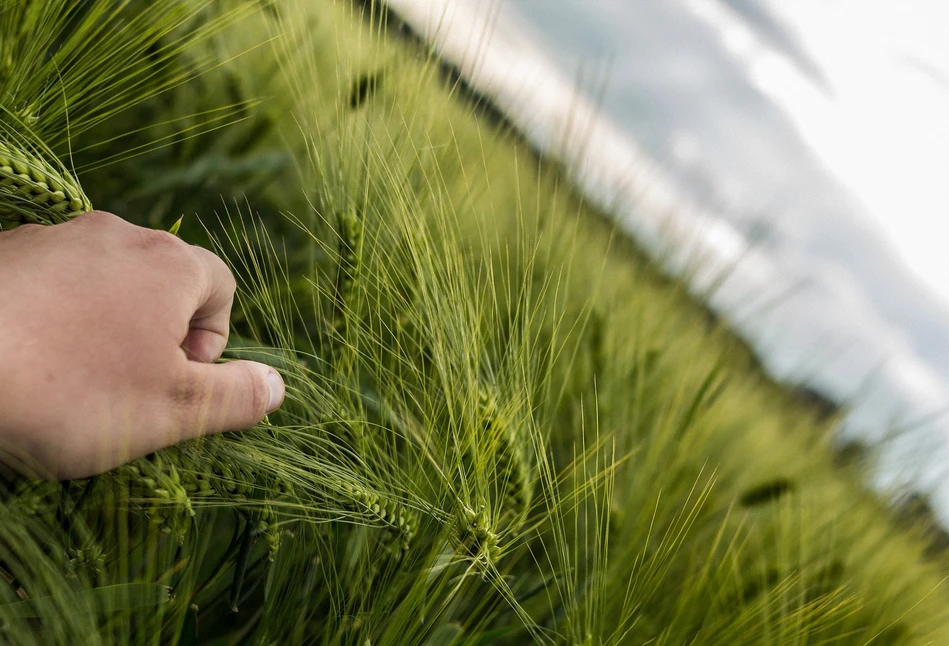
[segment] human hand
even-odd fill
[[[27,225],[0,234],[0,459],[54,478],[84,478],[172,444],[204,434],[249,428],[282,404],[285,390],[282,379],[272,368],[249,360],[215,364],[226,347],[235,282],[225,263],[207,249],[189,245],[167,232],[139,228],[105,212],[90,212],[64,224],[46,227]]]

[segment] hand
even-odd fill
[[[177,442],[208,433],[247,429],[281,405],[285,393],[282,378],[270,367],[245,360],[216,364],[226,346],[235,281],[227,266],[210,251],[187,244],[167,232],[139,228],[105,212],[91,212],[56,226],[26,225],[0,235],[0,461],[15,462],[14,468],[36,470],[46,477],[75,478],[90,476]]]

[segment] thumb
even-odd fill
[[[278,373],[267,365],[250,361],[234,361],[218,364],[210,364],[188,361],[187,388],[178,408],[182,417],[179,426],[184,439],[211,433],[245,430],[260,422],[264,416],[277,409],[282,404],[285,394],[284,382]]]

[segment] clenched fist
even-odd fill
[[[284,397],[284,381],[271,367],[248,361],[217,363],[226,346],[235,281],[226,265],[212,252],[187,244],[169,233],[136,227],[106,212],[91,212],[54,227],[28,225],[0,234],[0,460],[17,469],[57,478],[87,477],[174,443],[203,434],[249,428],[281,405]]]

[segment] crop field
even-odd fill
[[[180,238],[216,250],[231,265],[239,284],[226,359],[249,358],[275,366],[287,383],[286,404],[254,429],[181,443],[89,480],[57,482],[10,476],[0,486],[0,644],[351,644],[355,645],[628,644],[949,644],[947,558],[924,510],[898,512],[864,486],[873,451],[835,446],[837,414],[766,378],[749,349],[578,194],[562,169],[539,156],[418,42],[402,33],[380,5],[326,0],[9,1],[0,10],[0,221],[54,224],[93,207],[166,231],[182,216]]]

